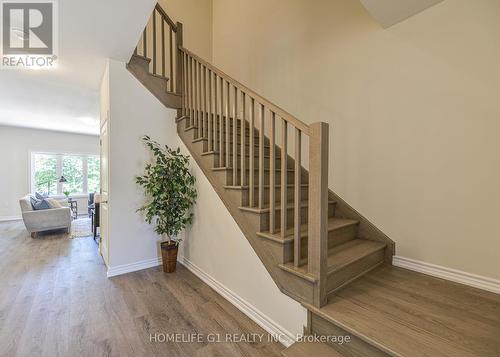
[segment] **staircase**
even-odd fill
[[[328,174],[329,156],[329,128],[327,123],[321,122],[306,124],[227,75],[182,46],[182,24],[173,22],[158,4],[128,65],[128,69],[166,106],[178,110],[177,128],[179,135],[244,234],[277,285],[283,293],[303,304],[308,310],[308,324],[305,328],[306,334],[327,335],[349,335],[354,340],[349,347],[332,344],[298,342],[283,352],[285,356],[338,355],[368,356],[385,355],[411,355],[411,349],[383,346],[384,335],[370,334],[371,327],[363,328],[363,321],[340,320],[335,309],[338,305],[339,295],[351,284],[362,284],[377,274],[391,274],[394,243],[372,224],[329,189]]]

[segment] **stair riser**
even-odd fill
[[[311,334],[315,334],[319,336],[341,336],[350,337],[349,342],[341,344],[331,342],[328,344],[344,356],[367,357],[387,357],[389,355],[370,344],[369,344],[360,338],[352,334],[340,327],[331,323],[314,313],[308,312],[310,315],[308,328],[311,332]]]
[[[358,276],[367,272],[384,262],[384,249],[381,249],[341,269],[335,272],[335,274],[329,274],[327,280],[327,293],[333,293],[345,283],[349,282],[354,279],[358,277]]]
[[[219,160],[223,159],[220,165],[225,166],[225,160],[229,157],[229,161],[232,165],[233,155],[233,148],[230,144],[230,151],[228,156],[226,153],[226,146],[224,146],[223,156],[217,153],[215,161],[215,165],[219,165]],[[254,158],[254,163],[255,167],[258,167],[259,157],[260,150],[258,146],[254,146],[253,154]],[[267,163],[266,165],[269,165],[270,159],[270,150],[267,146],[264,149],[264,158]],[[275,166],[278,170],[280,168],[281,162],[280,154],[276,152],[275,157]],[[247,157],[246,163],[248,169],[249,166],[249,159],[250,155],[249,150],[249,146],[248,143],[245,147],[245,157]],[[241,157],[241,146],[238,146],[236,151],[238,159],[238,165],[240,165]],[[215,147],[216,150],[219,151],[219,147]]]
[[[204,143],[200,148],[200,153],[204,153],[208,152],[211,148],[209,146],[208,140],[204,140],[193,138],[192,141],[196,143]],[[254,157],[259,157],[260,149],[258,143],[254,143],[253,149]],[[215,140],[213,146],[213,151],[219,152],[220,148],[218,140]],[[264,155],[270,158],[270,150],[269,146],[264,146]],[[250,146],[248,141],[245,146],[245,156],[249,156]],[[238,140],[237,149],[236,151],[238,156],[241,155],[241,144]],[[223,151],[223,155],[225,159],[226,153],[227,147],[224,140]],[[229,149],[229,155],[232,157],[233,147],[231,143]],[[280,157],[280,151],[276,149],[275,154],[276,158]]]
[[[137,59],[129,64],[134,65],[141,70],[145,72],[149,72],[150,63],[151,62],[145,59],[141,59],[137,58]]]
[[[212,134],[214,139],[218,141],[219,141],[220,137],[220,132],[221,131],[217,130]],[[241,142],[241,131],[239,128],[237,131],[237,138],[238,142]],[[196,134],[196,137],[202,137],[201,128],[198,130],[194,130]],[[245,136],[247,143],[250,139],[249,130],[246,130],[245,132]],[[259,137],[258,133],[254,133],[254,142],[258,144]],[[208,126],[204,131],[203,136],[208,139]],[[234,141],[233,140],[233,131],[231,128],[230,133],[230,142]],[[226,130],[223,130],[223,141],[226,142]],[[267,138],[266,140],[265,139],[267,145],[268,143]]]
[[[344,227],[334,230],[328,232],[328,248],[330,249],[341,244],[356,238],[358,225],[353,225]],[[285,262],[289,262],[293,261],[294,255],[294,245],[293,241],[285,243]],[[308,237],[301,237],[301,250],[302,254],[301,258],[307,258],[308,250]]]
[[[220,147],[220,140],[217,138],[213,138],[213,143],[214,149],[215,151],[219,151]],[[248,154],[250,145],[249,146],[250,142],[247,140],[245,140],[245,154]],[[226,138],[223,138],[222,143],[223,141],[223,148],[225,154],[227,148],[226,141],[227,143]],[[258,141],[254,141],[254,154],[255,156],[255,149],[259,149],[259,145],[260,145]],[[233,146],[232,147],[233,141],[232,136],[229,141],[230,145],[230,154],[232,154]],[[237,139],[237,145],[238,149],[241,149],[241,141],[239,136]],[[269,148],[270,148],[269,144],[264,143],[264,148],[270,151]],[[198,136],[195,135],[193,139],[194,140],[200,140]],[[207,144],[207,148],[208,146],[208,139],[209,138],[205,137],[205,141]],[[236,151],[239,155],[242,152],[239,150]],[[279,148],[276,148],[276,152],[280,152]],[[269,156],[269,152],[266,152],[266,155]]]
[[[216,167],[221,167],[219,164],[219,155],[212,155],[213,159],[213,166]],[[269,157],[264,157],[264,168],[269,170],[270,166],[270,161],[271,161]],[[254,159],[253,161],[254,167],[256,167],[257,168],[259,164],[259,160],[258,155],[254,155]],[[247,153],[245,160],[245,168],[249,168],[250,166],[250,160]],[[279,168],[281,164],[281,159],[276,157],[275,162],[275,168]],[[241,169],[241,155],[237,155],[237,167]],[[233,155],[229,155],[229,161],[231,168],[233,165]],[[225,164],[225,162],[222,162],[222,164]],[[222,167],[225,167],[225,165],[222,165]]]
[[[249,206],[249,190],[244,190],[242,196],[242,206]],[[287,192],[287,202],[294,202],[294,187],[288,187]],[[307,186],[301,188],[301,200],[305,201],[308,200],[308,195],[309,191]],[[267,206],[270,200],[270,189],[265,187],[264,192],[264,202]],[[280,204],[281,200],[281,196],[280,187],[275,187],[275,202]],[[258,188],[254,188],[254,197],[258,197]]]
[[[287,209],[287,228],[293,227],[294,223],[294,211],[293,207]],[[263,218],[261,227],[261,231],[269,231],[269,212],[262,214]],[[301,207],[301,223],[304,224],[308,222],[308,207]],[[275,217],[275,223],[276,221],[275,227],[276,231],[279,231],[281,224],[281,210],[276,210]],[[328,204],[328,217],[333,217],[335,210],[335,204]]]
[[[224,162],[219,165],[219,157],[218,153],[206,152],[205,156],[210,156],[212,159],[212,167],[225,167]],[[270,164],[270,157],[264,157],[264,165],[267,170]],[[245,166],[247,169],[250,165],[248,151],[245,156],[246,157],[245,162]],[[278,156],[275,160],[275,167],[278,168],[280,167],[281,161]],[[237,158],[238,168],[241,168],[241,155],[238,153]],[[254,156],[254,164],[257,168],[259,158],[256,153]],[[229,157],[229,161],[232,167],[233,162],[233,158],[232,153]]]
[[[199,112],[198,115],[195,110],[195,113],[192,121],[190,117],[189,119],[190,112],[188,110],[188,119],[187,117],[186,122],[188,125],[192,125],[196,124],[201,126],[202,124],[202,116],[203,113]],[[241,121],[239,118],[237,121],[237,128],[240,129],[241,127]],[[219,128],[219,117],[217,114],[216,119],[217,117],[216,124],[218,130]],[[205,121],[203,124],[204,126],[205,124],[208,128],[208,121],[205,113]],[[234,123],[232,119],[230,121],[230,126],[231,130],[234,126]],[[249,129],[249,123],[250,122],[246,121],[246,128]],[[226,127],[225,118],[224,120],[224,124],[223,131]],[[197,117],[198,116],[199,120],[197,122]],[[254,129],[256,129],[255,126]]]
[[[172,108],[180,108],[182,105],[182,97],[167,92],[167,81],[166,79],[153,76],[146,70],[145,71],[144,59],[134,56],[133,56],[131,60],[127,65],[127,69],[158,99],[166,106]]]
[[[233,182],[233,174],[232,170],[227,171],[226,185],[232,186],[236,186],[241,185],[241,173],[239,169],[237,172],[237,182]],[[292,184],[295,182],[294,173],[293,171],[287,171],[287,176],[288,184]],[[264,185],[269,185],[270,179],[269,171],[265,171],[264,176]],[[258,170],[255,170],[254,175],[254,185],[258,187],[259,181],[259,174]],[[280,184],[281,178],[281,172],[277,171],[275,175],[275,184]],[[250,172],[246,170],[246,177],[245,181],[248,186],[249,183],[249,176]],[[307,182],[303,177],[302,183],[306,184]]]

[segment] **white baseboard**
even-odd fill
[[[128,273],[145,269],[157,266],[161,264],[161,259],[159,258],[150,259],[141,261],[133,263],[116,266],[109,267],[107,271],[107,276],[108,278]]]
[[[13,221],[22,220],[22,217],[20,216],[0,216],[0,222]]]
[[[469,273],[462,271],[437,265],[399,256],[393,256],[393,265],[410,270],[448,280],[470,286],[495,293],[500,294],[500,280],[498,280]]]
[[[295,342],[295,335],[285,329],[254,306],[249,303],[198,267],[187,259],[180,257],[179,262],[208,285],[242,312],[270,334],[278,338],[284,346],[288,347]]]

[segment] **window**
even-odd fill
[[[63,195],[65,192],[71,195],[86,194],[90,192],[99,192],[100,188],[100,160],[99,156],[68,154],[40,153],[33,152],[32,157],[31,171],[32,192],[48,193],[50,195]],[[61,184],[59,180],[62,175],[67,181]]]

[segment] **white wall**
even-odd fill
[[[143,268],[157,264],[160,255],[157,243],[159,238],[136,211],[144,200],[141,191],[134,182],[134,176],[142,173],[149,156],[140,139],[143,134],[148,134],[161,143],[174,147],[180,147],[185,154],[189,154],[176,132],[175,111],[167,109],[126,70],[124,63],[110,61],[110,90],[111,106],[110,121],[111,125],[110,134],[111,149],[110,162],[110,234],[109,251],[110,263],[108,274],[113,275]],[[193,225],[186,230],[179,254],[195,266],[213,281],[217,281],[240,299],[247,302],[264,316],[284,330],[293,334],[300,333],[305,322],[305,312],[299,304],[281,293],[218,196],[194,160],[190,160],[192,171],[198,180],[196,184],[199,196],[194,209],[195,216]]]
[[[150,226],[143,222],[142,217],[136,211],[144,201],[142,194],[135,182],[134,177],[141,174],[149,157],[147,150],[141,141],[143,135],[148,134],[157,140],[163,142],[173,142],[177,136],[174,125],[175,111],[169,110],[165,107],[140,84],[127,70],[124,63],[110,60],[109,65],[110,122],[109,137],[110,144],[109,157],[110,174],[109,179],[109,269],[122,265],[158,257],[157,242],[158,238]]]
[[[30,171],[31,151],[74,153],[99,155],[99,138],[95,136],[50,131],[4,126],[0,126],[0,219],[18,218],[21,214],[18,199],[30,192],[30,185],[31,175]],[[85,198],[79,201],[79,214],[87,211]]]
[[[498,227],[500,192],[500,141],[497,136],[500,131],[500,45],[500,2],[496,0],[447,0],[385,30],[373,19],[359,1],[345,0],[213,0],[213,57],[215,65],[306,122],[325,121],[330,124],[330,187],[395,241],[398,255],[497,279],[500,275]]]

